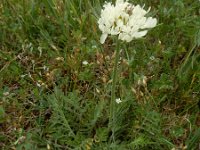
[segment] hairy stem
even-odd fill
[[[110,111],[110,118],[109,122],[111,126],[112,134],[111,138],[112,138],[113,141],[115,141],[115,101],[116,97],[115,93],[116,91],[117,75],[117,68],[119,60],[119,51],[120,53],[119,41],[117,41],[116,51],[115,60],[113,73],[112,78],[111,96]]]

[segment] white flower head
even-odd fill
[[[118,35],[118,39],[128,42],[132,41],[134,39],[140,38],[146,35],[148,30],[147,29],[155,27],[157,23],[157,19],[151,17],[147,17],[145,16],[149,11],[151,9],[145,10],[141,6],[137,5],[136,6],[132,4],[127,1],[121,0],[116,0],[116,2],[114,6],[111,2],[107,2],[103,5],[103,9],[101,11],[101,15],[98,21],[98,23],[99,27],[102,32],[101,39],[100,37],[100,41],[103,45],[108,35]]]
[[[86,60],[81,63],[84,65],[88,65],[88,62]]]
[[[120,98],[118,98],[114,101],[116,101],[117,104],[118,102],[118,104],[122,102]]]

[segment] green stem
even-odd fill
[[[109,122],[111,126],[112,134],[111,138],[112,138],[113,141],[115,141],[115,101],[116,97],[115,93],[116,89],[117,75],[117,68],[119,60],[120,47],[118,46],[120,45],[118,40],[117,42],[116,51],[115,60],[113,73],[112,78],[111,96],[110,111],[110,118]]]

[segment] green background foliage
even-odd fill
[[[134,4],[145,5],[145,9],[151,8],[150,15],[158,19],[158,25],[148,33],[146,37],[123,45],[120,55],[119,70],[116,95],[121,98],[122,103],[117,104],[115,125],[116,141],[112,143],[110,139],[111,132],[108,126],[111,82],[111,77],[114,60],[115,42],[109,37],[104,45],[99,44],[100,33],[97,23],[104,0],[1,0],[0,5],[0,149],[77,149],[96,150],[149,149],[182,149],[195,150],[199,148],[200,138],[199,128],[200,124],[199,110],[200,88],[200,2],[188,0],[156,0],[152,1],[142,0],[129,0]],[[146,76],[145,84],[140,84]],[[86,60],[88,65],[81,64]]]

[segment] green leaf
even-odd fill
[[[200,128],[198,128],[195,133],[190,136],[186,142],[187,144],[186,143],[187,147],[187,150],[192,150],[199,149],[197,148],[200,141]]]
[[[108,128],[99,128],[96,130],[96,134],[95,137],[97,142],[104,142],[108,140],[108,136],[109,132]]]
[[[3,107],[4,106],[0,106],[0,123],[2,123],[4,121],[5,117],[5,111]]]

